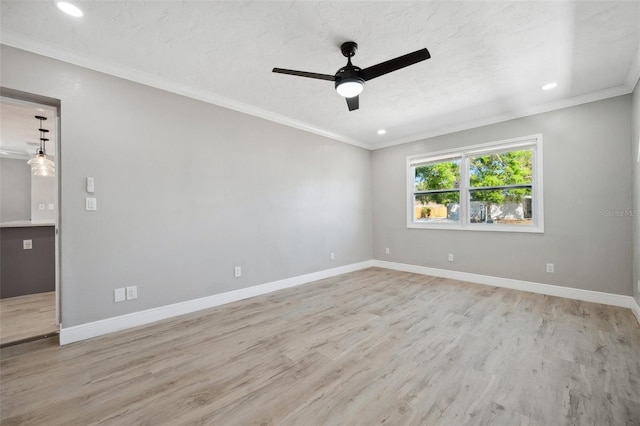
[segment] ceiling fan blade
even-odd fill
[[[356,97],[346,98],[345,97],[349,110],[350,111],[351,111],[359,109],[359,96],[354,96]]]
[[[429,51],[425,48],[414,52],[401,56],[361,70],[360,75],[365,81],[367,81],[385,74],[389,73],[425,60],[431,58]]]
[[[277,68],[273,68],[272,72],[298,76],[311,78],[331,81],[335,81],[335,76],[331,75],[315,73],[300,71],[285,69]]]

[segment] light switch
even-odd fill
[[[97,202],[96,198],[85,198],[86,208],[87,211],[93,211],[97,210]]]
[[[55,205],[53,203],[49,203],[48,206],[48,210],[53,210],[55,209]]]
[[[86,189],[87,193],[93,193],[95,192],[94,179],[93,177],[87,177],[86,182]]]

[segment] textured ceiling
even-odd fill
[[[51,1],[1,1],[0,42],[298,127],[361,146],[375,148],[565,106],[631,92],[640,72],[640,1],[526,1],[466,2],[434,1],[414,2],[386,1],[355,2],[151,1],[75,1],[84,12],[84,18],[72,18],[59,11]],[[333,75],[345,62],[338,45],[351,39],[360,45],[353,62],[362,68],[426,47],[433,58],[368,82],[360,98],[360,109],[349,113],[344,99],[337,95],[331,82],[271,73],[273,66]],[[546,92],[539,88],[548,81],[558,81],[558,89]],[[376,133],[380,127],[388,130],[384,136]]]
[[[22,101],[18,101],[8,98],[0,98],[0,115],[1,119],[0,138],[0,157],[24,159],[28,159],[34,155],[39,147],[40,141],[40,121],[35,116],[44,116],[47,120],[42,122],[43,128],[49,130],[45,137],[49,139],[45,144],[45,148],[47,156],[55,156],[56,140],[57,131],[56,126],[56,112],[54,108]]]

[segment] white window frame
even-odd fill
[[[422,154],[407,157],[406,169],[407,173],[407,227],[421,229],[460,230],[510,232],[544,233],[543,175],[543,151],[542,134],[533,135],[469,146],[443,151]],[[519,148],[531,148],[533,152],[532,167],[533,174],[531,183],[532,191],[532,201],[533,223],[529,225],[515,224],[501,224],[471,223],[467,214],[470,204],[469,177],[469,157],[499,151],[515,150]],[[415,167],[421,163],[452,157],[461,157],[460,174],[460,204],[459,223],[428,223],[414,221]]]

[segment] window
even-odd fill
[[[516,139],[468,147],[457,150],[409,157],[407,162],[408,176],[408,228],[457,229],[528,232],[543,232],[542,183],[542,135],[536,135]]]

